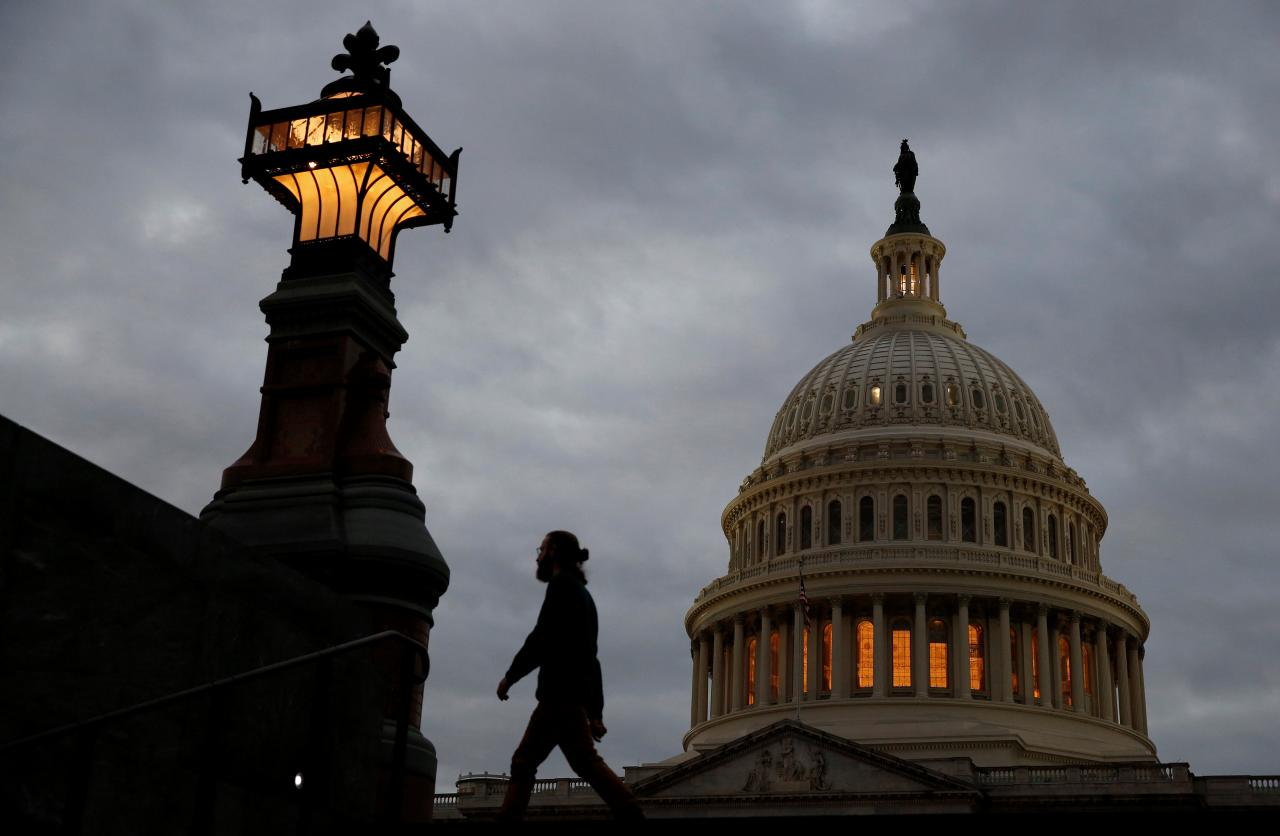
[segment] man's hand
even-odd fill
[[[498,684],[496,693],[500,701],[506,701],[508,698],[509,685],[506,678],[504,676]]]
[[[601,719],[590,719],[589,723],[591,734],[594,740],[598,742],[606,735],[607,729]]]

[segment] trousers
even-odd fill
[[[644,817],[633,794],[596,752],[585,707],[570,703],[539,702],[531,716],[526,731],[512,758],[510,782],[499,814],[499,821],[521,821],[527,807],[538,767],[558,744],[572,769],[592,787],[608,805],[617,819],[640,819]]]

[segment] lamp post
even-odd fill
[[[259,303],[271,330],[256,438],[248,451],[223,472],[221,488],[200,517],[261,554],[281,560],[368,608],[374,630],[394,629],[426,645],[433,622],[432,612],[449,583],[449,569],[425,526],[425,510],[411,483],[412,466],[392,444],[385,423],[394,357],[408,335],[398,320],[390,284],[397,235],[406,228],[441,224],[447,233],[454,219],[459,149],[447,156],[403,110],[400,98],[390,89],[388,64],[400,55],[396,46],[380,46],[376,30],[368,23],[342,41],[348,52],[334,57],[333,68],[350,72],[324,87],[317,101],[268,111],[253,94],[241,167],[244,181],[254,180],[295,215],[290,262],[275,290]],[[396,785],[382,800],[384,815],[422,821],[430,817],[436,764],[434,749],[417,728],[423,691],[420,684],[412,694],[413,729],[396,744],[395,707],[386,707],[382,750],[408,752],[402,780],[389,781],[390,761],[384,759],[382,786]],[[392,678],[403,676],[397,660],[385,660]]]

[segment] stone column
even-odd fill
[[[1136,707],[1139,719],[1140,729],[1145,735],[1148,731],[1145,695],[1144,663],[1145,651],[1145,646],[1138,648],[1137,678],[1138,680],[1137,702]]]
[[[795,702],[801,702],[804,698],[804,681],[803,677],[805,665],[804,650],[804,636],[805,624],[803,610],[800,604],[796,602],[793,606],[793,627],[792,631],[793,667],[791,674],[791,699]]]
[[[822,635],[820,619],[815,613],[807,624],[809,639],[808,679],[806,701],[817,701],[819,697],[820,676],[822,662],[821,643]]]
[[[724,666],[724,638],[722,625],[718,623],[713,628],[712,663],[712,678],[711,717],[717,717],[723,714],[725,677]]]
[[[697,713],[699,692],[698,685],[699,678],[698,657],[698,650],[697,645],[691,642],[691,663],[692,669],[690,719],[690,729],[699,722]]]
[[[890,645],[888,638],[886,621],[884,611],[884,597],[882,593],[874,593],[873,598],[873,638],[874,642],[873,665],[873,698],[882,698],[888,696],[890,680],[889,676],[890,670],[888,652]]]
[[[837,597],[832,600],[832,613],[831,617],[832,631],[832,699],[843,699],[848,696],[849,688],[848,662],[850,655],[848,649],[842,598]]]
[[[956,699],[971,699],[969,646],[968,633],[970,596],[961,594],[957,600],[957,613],[955,627],[953,631],[955,637],[953,670],[955,679],[953,692]]]
[[[928,646],[926,609],[927,593],[917,592],[914,596],[915,608],[912,671],[914,691],[915,696],[919,698],[928,698]]]
[[[698,639],[697,684],[697,706],[696,713],[697,719],[695,724],[703,722],[708,718],[709,703],[708,698],[708,681],[709,647],[705,633],[700,633]]]
[[[1037,684],[1041,694],[1040,705],[1048,707],[1053,705],[1052,692],[1053,677],[1049,649],[1052,638],[1049,633],[1047,615],[1047,607],[1041,603],[1037,610],[1037,625],[1036,632],[1038,637],[1037,662],[1039,675]]]
[[[756,705],[771,705],[772,697],[770,685],[772,673],[771,665],[772,661],[771,644],[772,627],[771,620],[771,614],[767,606],[760,610],[760,635],[757,645],[757,652]]]
[[[1139,648],[1138,642],[1135,636],[1134,641],[1128,645],[1127,652],[1129,688],[1131,707],[1130,713],[1132,726],[1136,731],[1142,731],[1142,711]]]
[[[745,672],[746,662],[744,652],[745,631],[744,618],[740,613],[733,619],[733,633],[731,691],[730,711],[740,711],[745,703]]]
[[[1128,667],[1127,635],[1121,627],[1116,642],[1116,677],[1119,687],[1118,701],[1119,707],[1120,723],[1127,727],[1134,727],[1131,712],[1132,700]]]
[[[1114,688],[1111,673],[1107,622],[1101,620],[1097,626],[1095,635],[1097,664],[1099,673],[1098,698],[1101,705],[1101,717],[1108,722],[1114,722]]]
[[[1072,611],[1070,618],[1070,633],[1069,637],[1070,645],[1071,695],[1073,710],[1079,713],[1085,713],[1087,708],[1085,704],[1084,693],[1084,675],[1081,644],[1081,614],[1077,611]]]
[[[790,673],[793,666],[790,659],[790,623],[784,610],[780,615],[778,626],[779,638],[778,678],[779,682],[777,704],[784,704],[789,701],[790,691]]]
[[[1001,670],[1001,677],[999,689],[991,689],[996,693],[992,694],[1002,702],[1009,703],[1013,701],[1012,680],[1013,662],[1012,658],[1010,612],[1010,603],[1008,599],[999,599],[998,634],[997,638]]]

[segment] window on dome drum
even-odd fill
[[[765,524],[764,520],[759,520],[757,524],[756,539],[756,555],[758,561],[762,561],[765,556]]]
[[[928,622],[929,672],[929,687],[935,689],[944,689],[949,686],[948,675],[949,671],[948,658],[947,625],[943,620],[934,618]]]
[[[932,404],[934,400],[934,392],[932,384],[928,383],[924,383],[921,387],[921,402],[925,404]]]
[[[945,402],[947,407],[957,407],[960,403],[960,391],[958,386],[952,382],[948,382],[945,386]]]
[[[967,542],[976,542],[976,502],[971,498],[964,498],[961,502],[961,529],[962,541]]]
[[[785,554],[786,546],[786,520],[785,513],[778,513],[776,520],[776,529],[775,556],[780,556]]]
[[[851,410],[855,408],[857,401],[857,388],[856,384],[851,384],[846,390],[843,397],[843,401],[842,405],[844,410]]]
[[[997,411],[1003,415],[1006,411],[1006,403],[1004,397],[998,392],[996,392],[993,398],[995,405]]]
[[[1036,552],[1035,523],[1035,515],[1033,511],[1030,507],[1024,507],[1022,512],[1023,542],[1023,550],[1031,552]]]
[[[874,625],[872,621],[867,619],[858,620],[856,631],[857,641],[857,688],[868,689],[874,687],[874,658],[875,648]]]
[[[971,391],[971,397],[974,408],[980,410],[985,409],[985,396],[981,389],[973,388]]]
[[[746,702],[748,706],[755,704],[756,678],[756,660],[758,649],[758,640],[753,637],[748,640],[746,648]]]
[[[800,521],[800,550],[806,550],[812,548],[812,508],[806,504],[801,510]]]
[[[993,505],[993,521],[995,545],[1003,547],[1008,547],[1007,520],[1007,512],[1005,503],[997,501]]]
[[[779,633],[776,629],[770,632],[769,642],[770,664],[770,680],[769,685],[772,702],[777,703],[779,696],[779,646],[780,644]]]
[[[904,619],[894,621],[891,631],[892,651],[892,687],[897,688],[910,688],[912,684],[911,679],[911,630],[910,623]]]
[[[927,501],[927,538],[930,540],[942,540],[942,500],[940,496],[934,495],[930,495]]]
[[[860,499],[859,506],[859,542],[874,541],[875,537],[874,512],[874,500],[869,496],[865,496]]]
[[[822,658],[820,692],[829,693],[832,688],[832,623],[828,620],[823,626],[822,635],[821,660]]]
[[[839,545],[841,542],[841,530],[842,526],[841,513],[841,504],[838,500],[833,500],[828,503],[827,510],[827,545]]]
[[[881,406],[882,400],[882,387],[878,384],[873,384],[869,389],[868,402],[870,406],[875,407]]]
[[[908,520],[908,501],[905,495],[899,494],[894,497],[892,505],[893,519],[893,540],[907,540],[909,535]]]
[[[1057,521],[1055,514],[1049,514],[1047,521],[1047,543],[1050,558],[1057,560],[1059,555]]]
[[[1071,691],[1071,678],[1072,674],[1070,662],[1070,644],[1068,639],[1065,635],[1059,634],[1058,641],[1058,650],[1060,670],[1061,687],[1063,706],[1072,706]]]
[[[829,392],[823,396],[819,409],[820,413],[825,415],[831,411],[833,404],[833,395]]]
[[[1026,416],[1022,402],[1016,399],[1015,398],[1014,405],[1017,416],[1020,421],[1024,421]]]
[[[1076,527],[1073,521],[1068,524],[1068,545],[1070,561],[1072,565],[1079,565],[1077,558]]]
[[[1038,700],[1042,699],[1042,692],[1040,684],[1041,678],[1039,667],[1039,656],[1038,652],[1039,642],[1038,630],[1033,628],[1031,634],[1031,672],[1032,678],[1031,685],[1033,698]]]
[[[1016,696],[1020,696],[1022,693],[1020,677],[1020,657],[1018,647],[1018,636],[1016,628],[1010,627],[1009,634],[1011,667],[1010,676],[1012,693]]]
[[[908,388],[905,382],[898,382],[895,386],[895,403],[900,404],[904,404],[908,402]]]
[[[1082,643],[1082,669],[1084,691],[1085,695],[1091,697],[1094,695],[1093,671],[1094,665],[1094,661],[1093,647],[1092,643]]]
[[[968,626],[968,642],[970,689],[975,692],[986,692],[986,675],[984,632],[982,626],[971,622]]]

